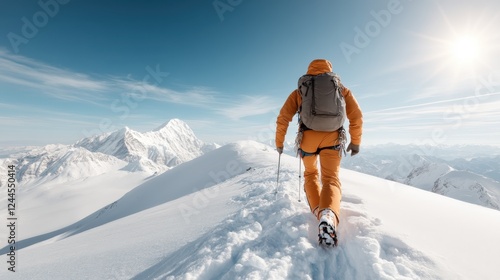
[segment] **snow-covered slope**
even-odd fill
[[[99,175],[126,166],[126,162],[122,161],[115,157],[100,153],[93,153],[84,148],[61,145],[48,145],[38,149],[32,150],[18,157],[13,162],[17,167],[17,180],[25,185],[29,185],[35,182],[39,184],[49,181],[69,181]]]
[[[466,171],[451,171],[442,176],[434,183],[433,192],[457,199],[499,210],[500,210],[500,185],[497,181]]]
[[[5,279],[458,279],[497,279],[500,272],[497,262],[500,257],[500,246],[497,241],[500,234],[500,212],[466,203],[390,181],[342,169],[343,197],[339,230],[340,243],[338,248],[324,250],[316,245],[317,223],[309,212],[302,191],[299,203],[298,159],[284,155],[281,159],[280,182],[277,195],[277,155],[273,148],[250,141],[230,144],[181,165],[145,182],[114,202],[72,225],[43,233],[28,239],[19,237],[19,270],[15,273],[0,269],[0,278]],[[4,247],[0,253],[5,254],[8,247]],[[25,223],[22,228],[33,226]]]
[[[19,237],[25,239],[65,227],[85,217],[99,209],[109,204],[110,200],[116,200],[135,187],[149,179],[148,174],[141,172],[129,172],[118,170],[113,170],[99,175],[77,180],[60,182],[52,181],[29,188],[20,185],[17,190],[17,213],[20,220],[20,228],[23,229],[18,231]],[[0,214],[7,213],[7,197],[1,195],[0,200]]]
[[[405,184],[417,187],[426,190],[431,191],[436,181],[443,176],[447,174],[453,170],[449,165],[442,163],[436,163],[427,161],[422,163],[422,165],[415,168],[409,173],[404,181]]]

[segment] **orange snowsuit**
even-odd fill
[[[327,132],[308,130],[304,130],[299,149],[311,155],[302,156],[303,163],[305,168],[304,173],[304,188],[309,205],[312,212],[317,215],[324,209],[330,209],[337,215],[337,225],[340,217],[341,185],[339,176],[341,156],[338,150],[328,149],[320,150],[319,154],[321,170],[321,186],[319,183],[319,174],[317,164],[317,159],[318,155],[314,154],[319,148],[330,147],[338,144],[339,131]],[[288,126],[299,109],[302,99],[299,91],[296,88],[289,96],[281,109],[277,119],[276,140],[276,147],[283,147],[284,141]],[[362,127],[363,121],[360,106],[349,89],[343,86],[342,93],[345,99],[347,117],[349,120],[349,132],[352,144],[357,145],[361,145]],[[322,59],[318,59],[311,62],[308,68],[307,74],[314,75],[330,72],[332,72],[332,65],[328,60]]]

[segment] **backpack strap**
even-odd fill
[[[298,90],[298,94],[301,95],[302,95],[302,89],[300,88],[305,87],[306,87],[306,93],[305,91],[304,96],[307,96],[309,92],[309,90],[311,87],[310,83],[308,86],[307,82],[303,82],[299,85]],[[302,110],[302,105],[301,103],[298,110],[299,115],[299,117]]]
[[[315,77],[313,77],[315,76],[311,77],[311,81],[312,95],[312,105],[311,103],[312,115],[315,116],[316,114],[316,104],[315,106],[316,102],[314,89],[314,85]],[[309,88],[308,89],[309,91]]]
[[[332,150],[340,150],[341,146],[339,143],[338,145],[330,146],[319,148],[313,153],[309,153],[304,151],[301,149],[299,149],[299,153],[301,156],[301,157],[317,155],[323,150],[331,149]]]
[[[323,150],[327,150],[329,149],[339,151],[340,158],[341,157],[346,154],[345,149],[345,145],[346,139],[345,130],[342,125],[342,127],[338,130],[339,135],[338,142],[339,140],[339,144],[336,145],[319,148],[314,152],[312,153],[306,152],[298,147],[297,152],[301,157],[317,155]]]

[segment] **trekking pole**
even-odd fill
[[[301,202],[301,189],[300,191],[301,183],[301,177],[302,173],[301,172],[301,168],[302,164],[301,163],[301,158],[299,154],[299,187],[298,185],[299,197],[298,202]]]
[[[275,196],[277,196],[279,184],[280,167],[281,152],[279,155],[278,164],[277,179],[276,189],[275,192]]]

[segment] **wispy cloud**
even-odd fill
[[[255,98],[245,97],[240,101],[236,98],[230,98],[210,88],[199,86],[185,86],[183,90],[176,90],[165,87],[153,79],[148,79],[152,82],[146,82],[128,77],[113,77],[93,76],[55,67],[26,57],[12,54],[7,51],[0,49],[0,82],[3,82],[33,89],[47,96],[58,99],[91,104],[97,106],[109,106],[113,101],[128,98],[134,101],[151,100],[155,101],[203,108],[238,118],[251,115],[264,113],[269,110],[267,103],[260,97]],[[143,79],[151,74],[146,65]],[[248,101],[250,106],[244,106]]]
[[[122,89],[126,93],[134,95],[139,99],[148,99],[163,102],[196,106],[201,107],[210,106],[217,102],[217,100],[219,93],[211,89],[198,86],[189,87],[183,91],[174,90],[156,85],[129,79],[126,80],[119,78],[112,79],[114,86]]]
[[[24,57],[12,54],[0,49],[0,80],[24,86],[46,90],[56,90],[60,92],[69,89],[84,91],[104,91],[110,87],[106,82],[93,79],[87,75],[58,68]],[[67,98],[64,94],[62,98]]]
[[[428,99],[434,99],[439,98],[445,96],[449,96],[452,92],[456,92],[456,90],[452,90],[439,86],[431,86],[419,90],[414,94],[410,97],[408,101],[411,102]]]
[[[18,106],[11,104],[4,103],[0,103],[0,108],[10,109],[14,109],[19,108]]]
[[[424,103],[402,106],[394,107],[378,110],[367,112],[364,114],[373,114],[390,111],[398,111],[411,109],[424,108],[429,108],[429,106],[432,106],[440,104],[445,104],[459,101],[468,100],[472,100],[477,99],[475,100],[479,101],[492,96],[496,96],[500,95],[500,92],[494,92],[490,93],[482,94],[478,96],[471,96],[455,98]]]
[[[140,128],[149,129],[143,124],[154,122],[156,115],[146,116],[139,115],[148,113],[141,110],[131,110],[139,107],[139,103],[143,101],[151,101],[169,104],[179,104],[199,108],[216,114],[212,118],[218,119],[217,115],[236,123],[229,128],[236,131],[244,118],[278,111],[280,104],[270,97],[262,95],[250,96],[242,96],[234,93],[224,94],[210,88],[199,86],[177,86],[178,90],[170,88],[164,86],[162,80],[145,79],[146,75],[153,75],[149,70],[153,69],[158,70],[158,66],[144,69],[144,78],[139,80],[128,77],[106,76],[93,76],[55,67],[32,59],[10,53],[0,49],[0,83],[7,83],[30,89],[51,98],[80,103],[110,109],[100,110],[101,114],[86,114],[84,109],[78,112],[56,111],[41,107],[0,103],[0,108],[13,109],[20,113],[16,120],[16,126],[36,126],[40,127],[55,126],[61,128],[74,126],[82,130],[89,129],[93,133],[97,131],[101,132],[100,124],[105,120],[112,125],[109,129],[124,125],[134,125]],[[195,127],[203,130],[207,127],[213,127],[213,123],[191,121]],[[2,118],[0,124],[7,125],[13,120]],[[248,128],[241,132],[248,133]],[[169,73],[159,72],[166,75]],[[128,122],[124,123],[125,118]]]
[[[393,131],[406,132],[429,131],[433,128],[440,128],[449,131],[454,131],[459,129],[480,128],[485,131],[493,129],[500,121],[500,97],[500,92],[493,92],[479,96],[473,96],[449,99],[445,100],[402,106],[367,112],[364,113],[366,126],[366,131]]]
[[[93,126],[101,120],[101,117],[89,115],[54,111],[31,107],[18,108],[24,110],[30,114],[24,113],[19,115],[4,117],[0,116],[0,125],[3,127],[11,127],[15,128],[26,127],[44,127],[48,126],[61,128],[61,124]],[[41,115],[45,116],[43,118],[39,117]]]
[[[242,118],[252,116],[261,115],[275,111],[279,108],[280,105],[269,97],[267,96],[245,96],[241,99],[236,101],[232,104],[228,104],[228,107],[222,108],[217,109],[217,112],[230,119],[234,120],[238,120]]]

